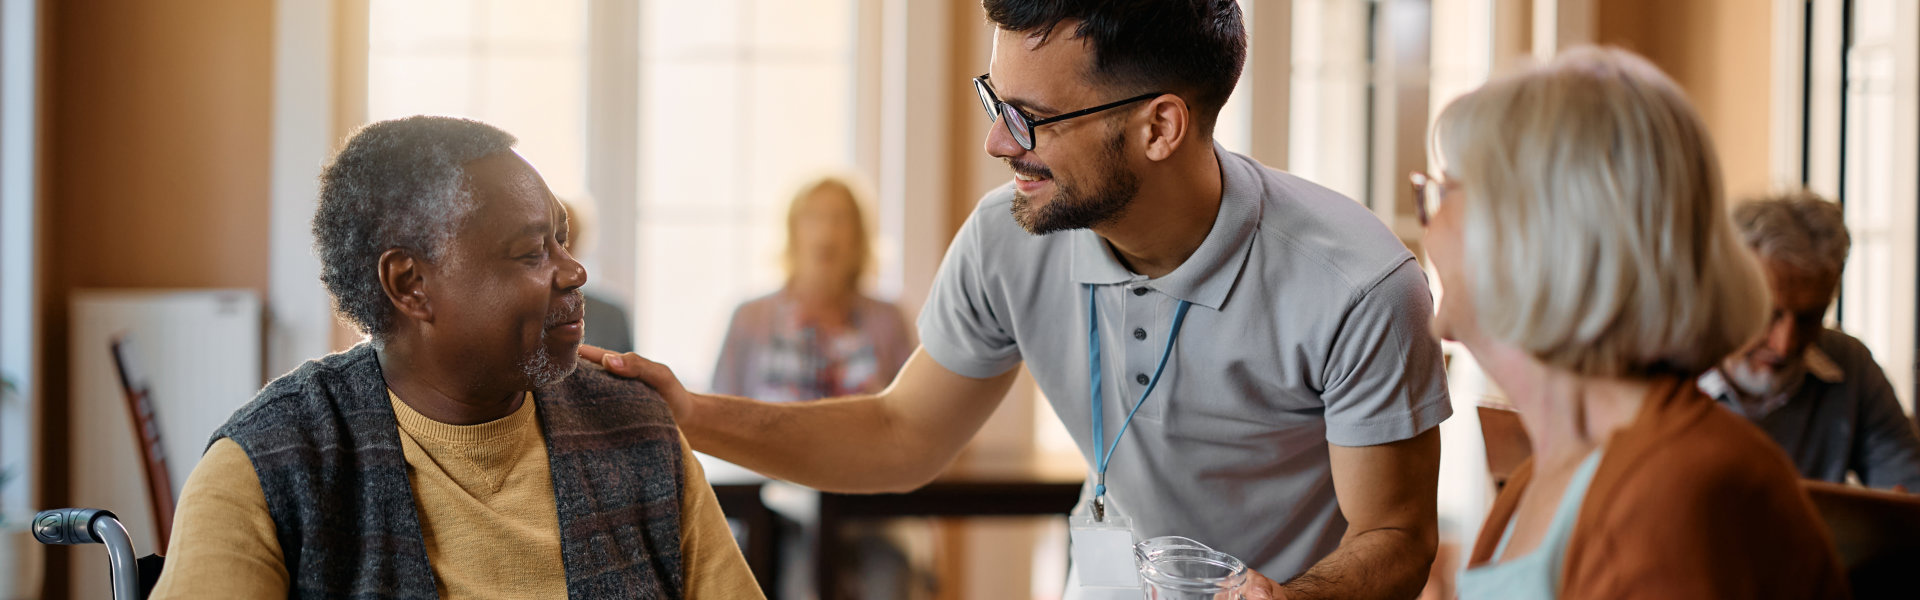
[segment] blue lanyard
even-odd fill
[[[1105,475],[1113,453],[1116,449],[1120,439],[1126,432],[1133,418],[1156,386],[1167,363],[1171,350],[1191,303],[1182,299],[1177,306],[1168,338],[1152,377],[1146,385],[1139,399],[1129,412],[1120,429],[1109,444],[1104,435],[1101,356],[1095,287],[1088,284],[1089,312],[1089,351],[1092,428],[1095,456],[1095,500],[1103,498],[1106,492]]]

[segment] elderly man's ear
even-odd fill
[[[378,271],[381,284],[386,295],[399,312],[416,321],[431,322],[433,313],[426,290],[425,264],[414,257],[408,250],[393,247],[381,254],[378,264]]]

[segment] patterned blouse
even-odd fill
[[[798,302],[783,290],[746,302],[735,310],[713,375],[712,392],[772,402],[794,402],[880,391],[890,384],[915,345],[904,315],[896,305],[863,296],[856,298],[845,329],[827,334],[800,319]]]

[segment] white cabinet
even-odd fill
[[[154,553],[156,547],[156,521],[149,504],[142,459],[136,448],[135,432],[111,351],[112,340],[122,338],[137,386],[143,379],[150,392],[175,498],[201,455],[211,433],[262,386],[263,316],[259,294],[252,290],[193,290],[79,290],[73,295],[70,347],[70,408],[50,411],[49,415],[66,414],[70,448],[71,506],[111,509],[125,523],[139,555]],[[75,598],[104,598],[110,596],[107,560],[96,545],[78,551],[70,566]]]

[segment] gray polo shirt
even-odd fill
[[[1699,388],[1729,409],[1755,423],[1779,444],[1805,478],[1844,483],[1850,471],[1867,486],[1885,489],[1902,484],[1911,492],[1920,493],[1920,435],[1897,401],[1894,390],[1868,349],[1859,340],[1839,331],[1823,330],[1808,351],[1809,370],[1799,388],[1789,397],[1753,405],[1741,403],[1717,368],[1700,377]]]
[[[1451,415],[1438,343],[1428,331],[1433,302],[1423,272],[1407,249],[1368,210],[1337,193],[1216,147],[1224,181],[1216,222],[1201,245],[1177,270],[1153,280],[1124,269],[1103,240],[1087,229],[1032,236],[1011,219],[1011,187],[990,191],[962,227],[946,256],[918,322],[927,354],[951,371],[979,379],[1003,373],[1024,361],[1089,462],[1093,462],[1089,406],[1088,285],[1095,290],[1100,321],[1105,431],[1112,438],[1159,360],[1178,300],[1192,303],[1161,380],[1114,452],[1107,478],[1111,506],[1132,518],[1140,538],[1182,534],[1229,553],[1276,580],[1292,578],[1335,549],[1348,525],[1336,506],[1327,443],[1363,447],[1412,438]]]

